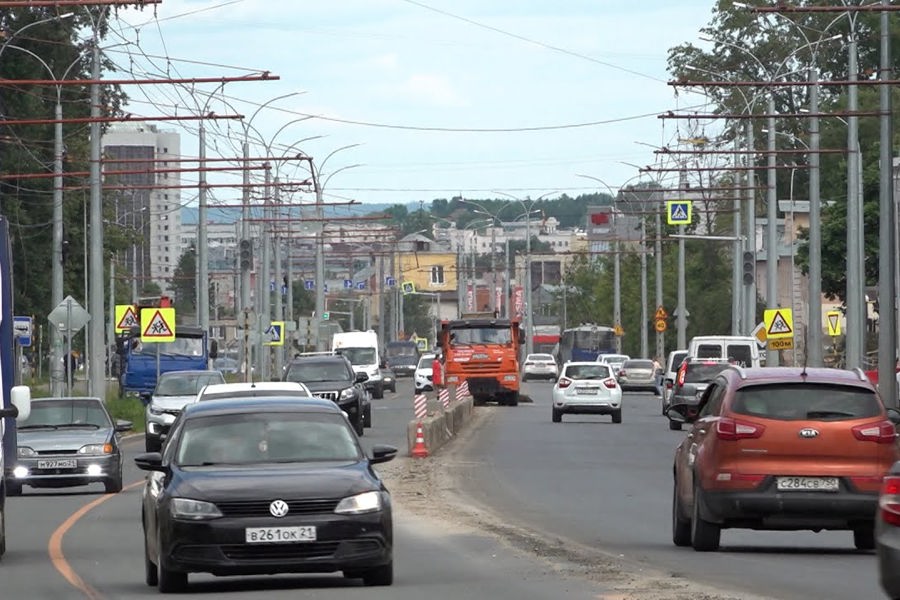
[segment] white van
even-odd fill
[[[369,379],[366,383],[366,387],[371,390],[372,396],[377,399],[383,398],[384,390],[381,372],[381,361],[378,337],[374,330],[356,331],[334,333],[332,341],[332,352],[343,355],[349,359],[355,372],[363,372],[367,374]]]
[[[749,336],[695,336],[689,343],[689,356],[695,358],[721,358],[728,359],[745,367],[760,367],[760,355],[759,348],[756,338]]]

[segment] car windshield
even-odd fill
[[[435,357],[426,355],[421,358],[417,366],[418,369],[431,368]]]
[[[33,429],[43,427],[86,426],[97,428],[105,428],[113,426],[99,399],[58,399],[40,400],[32,403],[31,412],[27,419],[19,420],[17,424],[17,429]]]
[[[139,339],[133,340],[132,347],[132,353],[138,354],[155,356],[157,352],[162,355],[172,355],[191,356],[198,357],[203,356],[203,338],[183,338],[179,337],[170,342],[141,343]]]
[[[531,354],[525,359],[528,361],[538,361],[551,362],[554,360],[552,356],[548,354]]]
[[[374,348],[342,348],[335,351],[337,353],[347,357],[350,361],[352,365],[370,365],[376,363],[376,352]]]
[[[818,383],[805,384],[778,384],[747,386],[738,389],[735,393],[732,409],[735,413],[780,420],[812,420],[829,421],[867,418],[880,416],[882,409],[875,392],[864,388]]]
[[[726,362],[705,362],[701,363],[689,363],[686,369],[684,383],[701,383],[710,381],[730,364]]]
[[[183,467],[220,465],[250,465],[264,463],[292,463],[314,461],[359,461],[361,454],[352,430],[344,416],[333,413],[255,412],[192,418],[185,421],[175,453],[175,463]]]
[[[415,343],[394,344],[389,343],[386,348],[386,354],[388,358],[405,357],[412,357],[415,359],[418,355],[418,349]]]
[[[610,371],[608,365],[598,364],[591,364],[589,365],[571,365],[567,367],[564,376],[576,380],[583,380],[604,379],[610,377]]]
[[[285,378],[286,381],[305,383],[339,381],[345,381],[351,378],[350,373],[345,363],[339,362],[328,362],[317,361],[313,362],[304,362],[292,364],[289,368]]]
[[[199,372],[193,373],[165,374],[161,376],[154,394],[156,396],[189,396],[198,394],[206,385],[225,383],[223,376],[220,372]]]
[[[481,344],[509,344],[511,341],[511,332],[509,327],[497,328],[484,327],[477,328],[453,329],[450,335],[450,345]]]

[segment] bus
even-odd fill
[[[560,365],[570,361],[596,361],[600,354],[614,353],[616,349],[616,339],[614,329],[611,327],[592,324],[582,324],[582,325],[565,329],[561,335],[555,358]]]

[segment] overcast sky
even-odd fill
[[[557,2],[512,0],[166,0],[142,11],[121,11],[116,33],[108,38],[107,57],[139,79],[164,76],[175,78],[238,76],[267,70],[280,81],[228,83],[223,90],[225,99],[209,97],[218,85],[181,86],[128,86],[133,115],[196,114],[203,105],[216,113],[253,115],[263,102],[292,93],[256,113],[248,132],[278,155],[288,146],[303,150],[319,163],[335,150],[355,143],[359,146],[337,151],[322,167],[328,201],[408,203],[462,195],[468,198],[500,198],[500,191],[520,198],[607,191],[603,184],[577,175],[597,177],[613,190],[639,179],[637,167],[655,163],[653,148],[677,139],[677,122],[656,118],[665,111],[699,104],[700,100],[667,86],[666,60],[668,48],[697,38],[698,30],[709,21],[714,0],[561,0]],[[237,156],[245,131],[237,120],[209,123],[209,155]],[[181,130],[183,154],[197,156],[196,122],[160,125]],[[282,181],[306,177],[292,162],[279,167]],[[229,203],[241,192],[216,187],[212,202]],[[252,155],[263,156],[267,151],[256,142]]]

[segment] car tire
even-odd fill
[[[150,452],[160,452],[162,444],[160,440],[156,438],[149,437],[145,435],[145,451],[149,453]]]
[[[188,582],[188,573],[172,571],[163,567],[158,564],[157,569],[158,588],[160,593],[178,593],[182,592],[186,589]]]
[[[123,485],[123,481],[121,473],[118,476],[104,480],[104,486],[106,494],[113,494],[121,492]]]
[[[391,561],[385,565],[367,570],[362,572],[362,578],[365,586],[390,586],[393,582],[393,562]]]
[[[613,410],[612,417],[612,422],[617,424],[622,423],[622,410],[621,408],[614,411]]]
[[[508,406],[514,406],[512,407],[518,406],[519,402],[519,392],[513,392],[507,395],[505,404]]]
[[[875,540],[874,527],[871,526],[864,527],[853,529],[853,538],[856,549],[861,550],[874,550],[876,545]]]
[[[8,481],[6,484],[6,496],[11,497],[18,496],[22,495],[23,488],[22,484],[16,482]]]
[[[687,547],[691,546],[692,542],[691,521],[683,516],[683,508],[680,501],[677,489],[677,485],[673,485],[672,512],[672,534],[674,546],[683,547]]]
[[[669,429],[673,431],[681,431],[682,427],[682,423],[675,421],[670,420],[669,423]]]
[[[552,411],[552,422],[556,423],[560,423],[562,419],[562,412],[554,408]]]
[[[363,415],[364,413],[363,424],[364,428],[372,428],[372,411],[371,404],[368,404],[365,409]]]
[[[364,418],[362,414],[358,413],[356,418],[353,424],[354,429],[359,437],[364,437],[364,431],[365,427],[364,422]]]
[[[695,485],[694,490],[694,497],[691,524],[691,544],[696,552],[704,552],[717,551],[720,546],[721,529],[720,525],[704,520],[700,514],[700,507],[702,499],[702,495],[699,486]]]
[[[384,388],[382,384],[377,384],[379,385],[374,386],[373,393],[373,397],[376,399],[383,399],[384,397]]]

